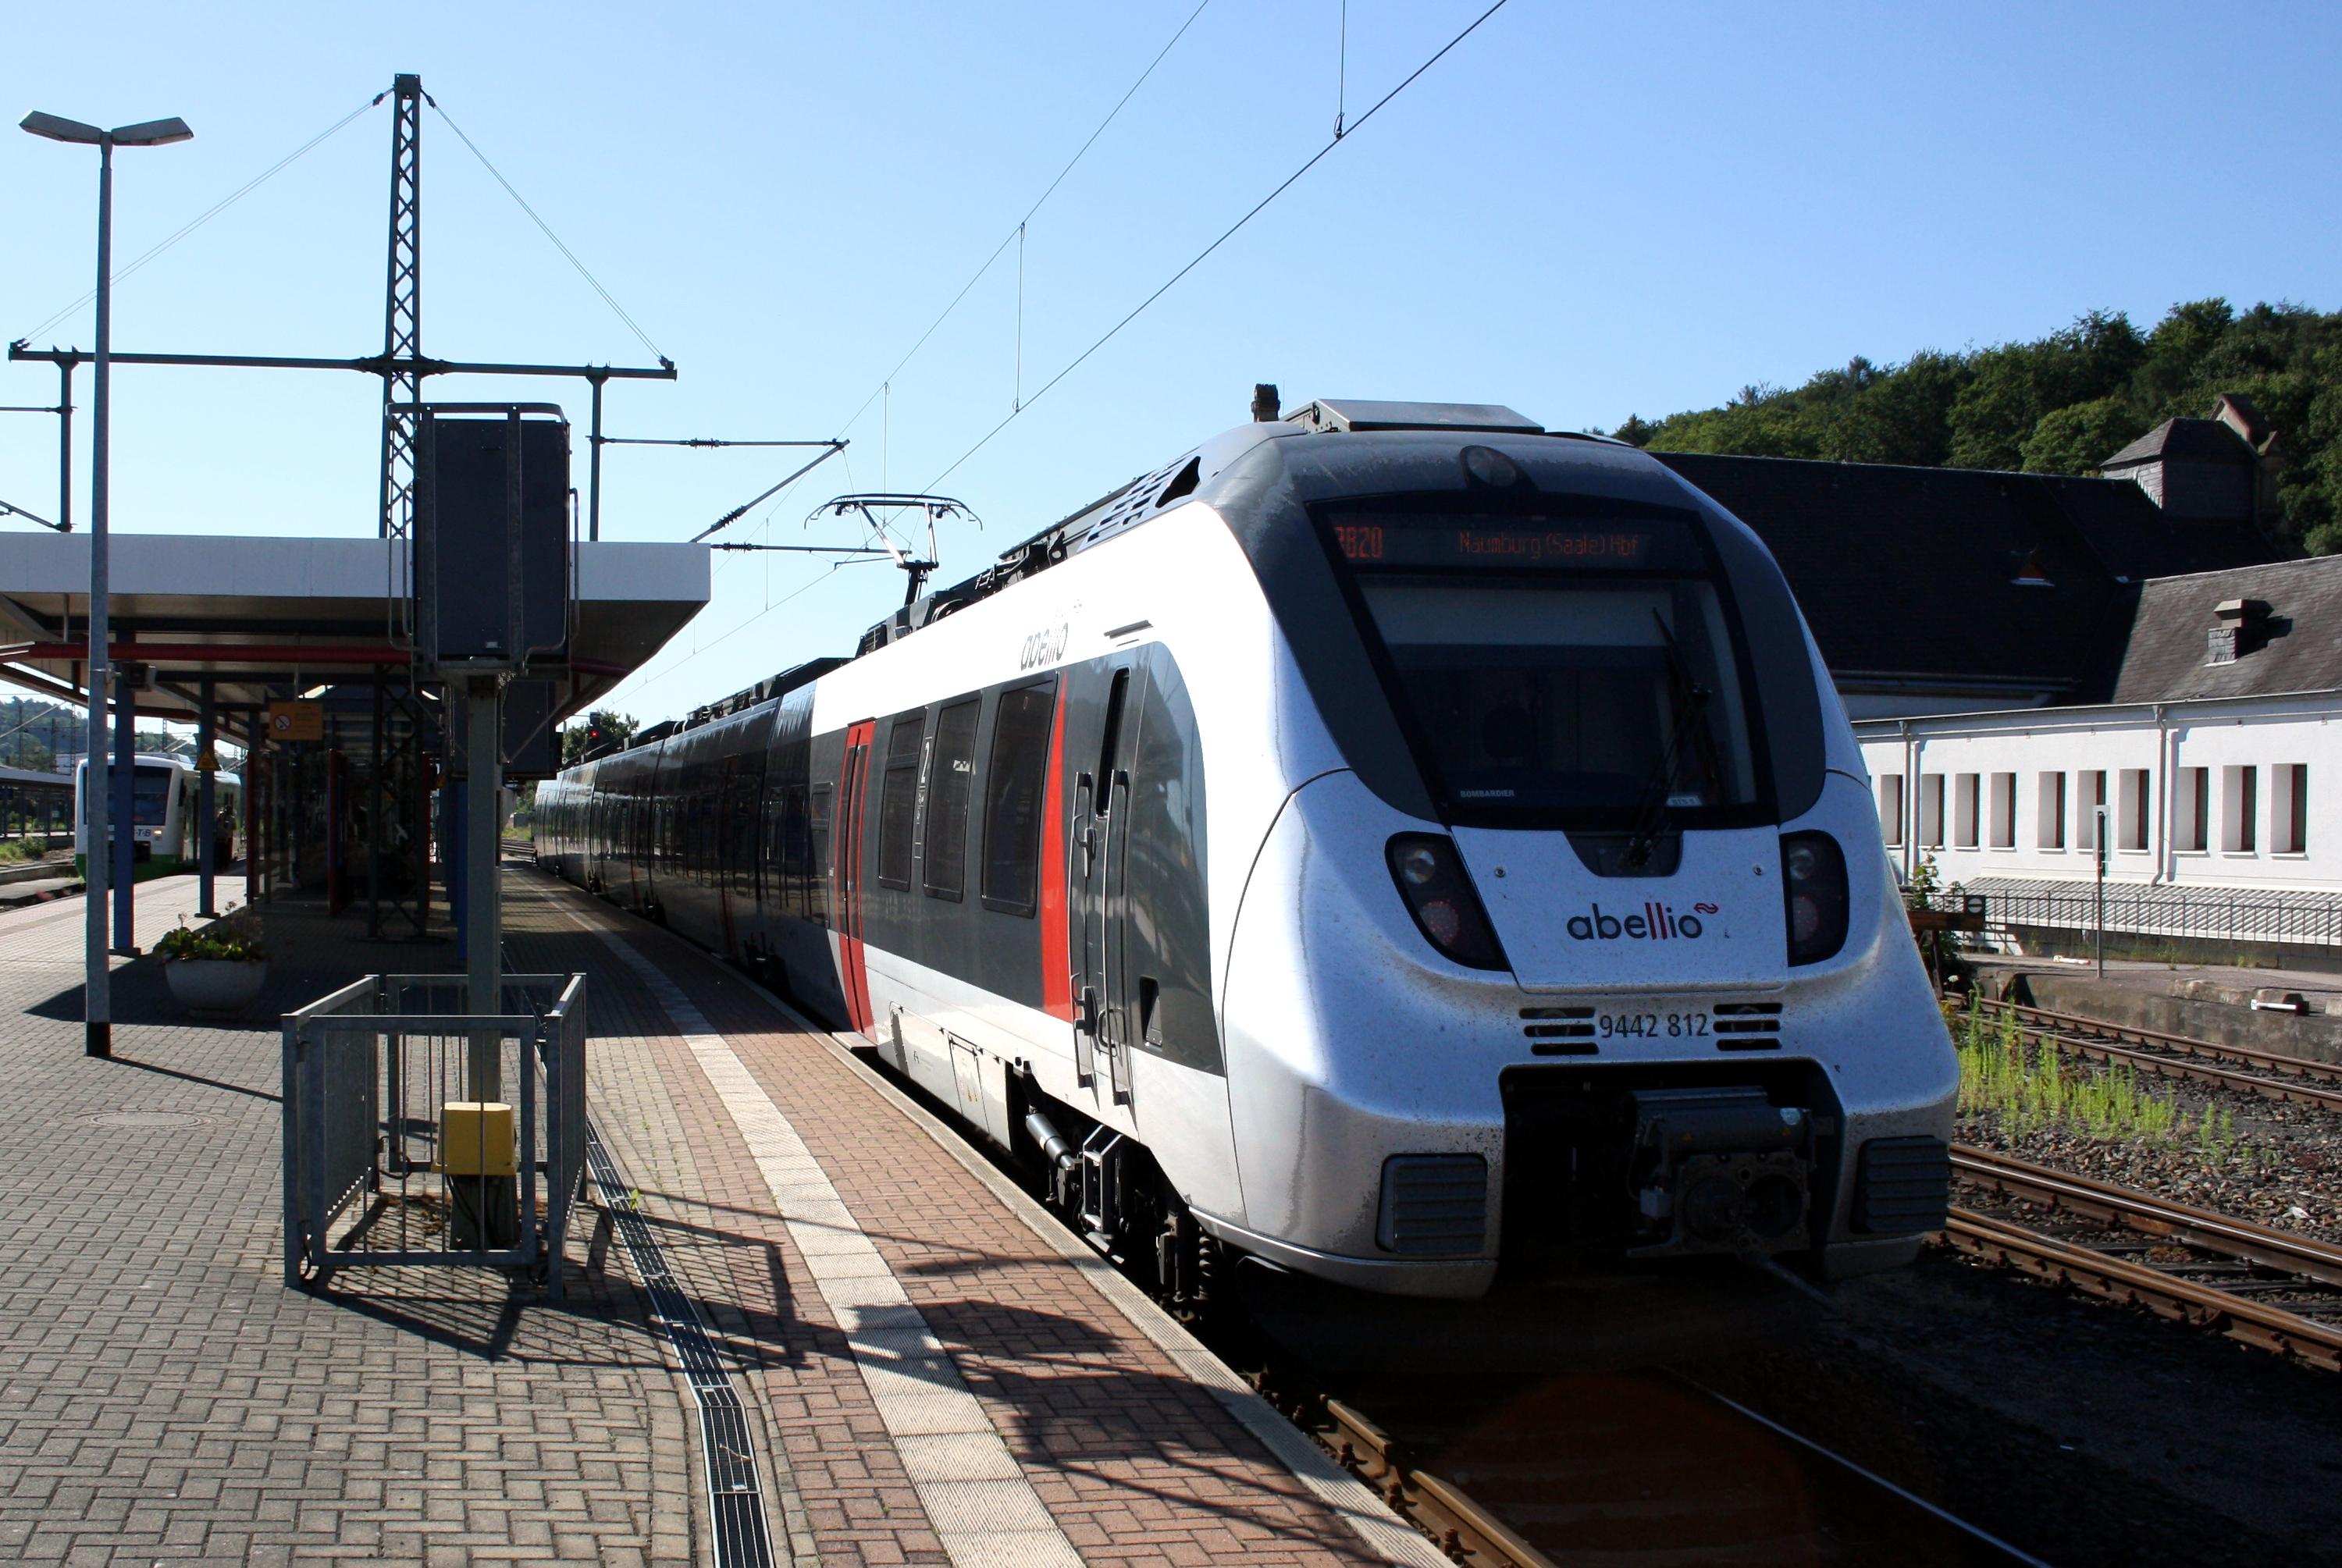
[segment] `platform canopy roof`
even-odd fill
[[[367,684],[410,662],[406,543],[377,538],[319,538],[117,534],[110,539],[110,632],[114,663],[141,671],[140,714],[177,719],[194,718],[206,678],[224,706],[253,707],[322,686]],[[557,677],[556,718],[582,710],[654,654],[706,604],[710,591],[709,556],[700,544],[604,541],[574,545],[574,626],[568,662],[531,670]],[[84,700],[91,539],[84,533],[0,535],[0,677],[65,700]]]

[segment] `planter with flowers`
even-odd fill
[[[163,971],[173,997],[183,1006],[197,1012],[238,1012],[255,998],[266,976],[266,952],[253,935],[223,923],[198,928],[187,926],[183,916],[181,924],[164,935],[153,950],[165,960]]]

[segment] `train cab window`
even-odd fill
[[[877,880],[883,886],[908,889],[916,824],[919,754],[924,734],[924,710],[896,718],[890,730],[881,787]]]
[[[982,900],[986,909],[1030,917],[1037,907],[1041,814],[1056,684],[1054,681],[1004,692],[997,704],[986,774]]]
[[[925,893],[930,896],[958,902],[964,897],[967,806],[973,777],[979,704],[973,696],[943,708],[938,715],[933,757],[923,855]]]
[[[1657,812],[1690,826],[1741,825],[1758,818],[1760,779],[1732,612],[1695,524],[1666,516],[1609,518],[1560,505],[1485,512],[1425,496],[1321,517],[1328,549],[1352,584],[1365,630],[1378,643],[1383,682],[1431,785],[1454,820],[1496,826],[1532,820],[1593,828],[1630,826]]]
[[[135,767],[133,776],[133,826],[162,827],[165,824],[171,793],[171,770],[159,766],[139,764]]]

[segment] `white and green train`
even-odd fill
[[[215,844],[214,867],[224,868],[235,859],[243,800],[239,775],[224,772],[214,774],[212,822],[203,824],[199,806],[200,774],[183,757],[139,753],[133,766],[131,829],[134,847],[134,876],[140,878],[195,869],[203,830],[211,832]],[[74,783],[76,871],[85,875],[88,844],[86,799],[87,763],[77,764]]]

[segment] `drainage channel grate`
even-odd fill
[[[714,1558],[719,1568],[773,1568],[776,1561],[746,1415],[726,1366],[718,1355],[694,1305],[674,1280],[659,1243],[645,1219],[631,1204],[626,1185],[590,1123],[586,1133],[587,1160],[604,1204],[648,1293],[658,1324],[675,1348],[698,1407],[706,1463],[707,1493],[714,1533]]]

